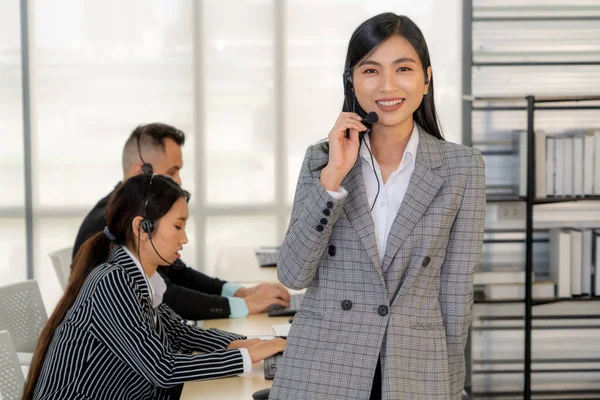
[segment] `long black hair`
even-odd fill
[[[427,79],[427,68],[431,66],[431,62],[427,43],[419,27],[408,17],[387,12],[377,15],[365,21],[355,30],[350,39],[345,64],[345,74],[352,73],[356,64],[374,52],[379,45],[394,35],[399,35],[406,39],[415,50],[424,69],[424,74]],[[428,133],[439,139],[444,140],[440,127],[434,101],[434,85],[433,76],[429,80],[429,89],[423,100],[413,115],[414,121]],[[343,107],[343,111],[348,112],[352,111],[352,104],[356,111],[362,118],[366,117],[366,112],[361,108],[356,99],[353,90],[347,90]]]
[[[116,245],[124,245],[134,242],[134,233],[132,227],[132,222],[138,215],[157,221],[168,212],[176,201],[182,197],[189,201],[189,193],[185,191],[174,181],[167,176],[146,174],[133,177],[124,182],[111,197],[108,203],[106,211],[106,218],[108,230],[113,237],[110,241],[104,232],[99,232],[86,240],[78,251],[74,259],[73,268],[66,290],[42,331],[35,350],[24,391],[24,399],[32,399],[49,347],[55,332],[76,300],[88,275],[97,267],[106,261],[112,248]]]
[[[431,64],[427,43],[419,27],[408,17],[387,12],[372,17],[362,23],[353,33],[350,39],[347,52],[343,77],[344,89],[344,100],[342,111],[347,112],[355,112],[364,119],[367,113],[360,106],[356,98],[352,85],[352,76],[354,68],[360,61],[371,54],[385,41],[395,35],[401,36],[407,40],[415,50],[424,69],[425,77],[427,78],[427,69]],[[439,139],[444,140],[435,108],[433,75],[429,81],[429,89],[423,100],[413,115],[414,121],[426,132]],[[320,145],[327,154],[329,149],[328,142],[324,140]],[[316,169],[322,169],[324,165]]]

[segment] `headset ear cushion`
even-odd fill
[[[151,164],[145,163],[142,166],[142,170],[144,174],[153,174],[153,168]]]
[[[347,68],[344,72],[344,85],[347,87],[351,87],[353,84],[352,75],[351,73]]]
[[[148,234],[149,236],[150,237],[153,231],[154,225],[152,220],[150,219],[143,219],[141,223],[141,226],[144,232]]]

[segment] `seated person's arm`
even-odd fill
[[[234,318],[245,317],[249,314],[262,313],[272,304],[277,304],[287,307],[289,303],[289,294],[285,288],[279,284],[264,283],[251,288],[245,288],[238,284],[219,280],[208,276],[176,262],[174,267],[159,267],[158,271],[165,279],[167,287],[163,300],[169,307],[183,318],[191,320],[198,320],[233,317]]]
[[[222,346],[226,347],[233,341],[241,340],[247,338],[245,336],[236,334],[213,328],[205,330],[188,325],[185,320],[178,315],[169,307],[163,303],[159,306],[161,322],[166,326],[166,331],[173,344],[178,350],[183,352],[200,351],[204,348],[207,341],[218,342],[222,342]]]
[[[248,365],[252,363],[244,349],[227,350],[226,347],[238,336],[219,332],[211,332],[198,329],[194,338],[194,347],[207,354],[190,355],[174,352],[165,346],[156,330],[151,327],[135,293],[134,285],[123,271],[113,271],[99,282],[93,300],[91,333],[110,351],[124,363],[155,385],[161,387],[168,387],[191,380],[215,378],[237,375],[249,370]]]
[[[167,287],[163,297],[163,302],[184,319],[193,320],[200,320],[222,318],[227,318],[231,316],[232,312],[229,298],[223,296],[204,293],[200,291],[189,289],[183,286],[175,284],[171,281],[165,280]],[[243,303],[244,299],[237,299]]]

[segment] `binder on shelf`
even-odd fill
[[[580,230],[570,230],[571,250],[571,295],[577,296],[582,294],[582,266],[583,244],[583,232]]]
[[[574,146],[574,137],[565,137],[562,143],[564,147],[563,172],[562,178],[563,180],[564,195],[568,197],[574,196],[574,181],[573,177],[574,165],[574,154],[573,150]]]
[[[555,181],[554,185],[555,191],[554,196],[565,196],[566,190],[564,179],[565,171],[564,172],[565,160],[565,138],[561,137],[555,137],[555,175],[554,173]]]
[[[535,164],[536,194],[536,198],[544,198],[547,196],[546,181],[546,140],[548,133],[542,130],[537,130],[534,135],[535,137],[534,143],[535,147]]]
[[[593,191],[594,195],[600,195],[600,129],[596,129],[594,132],[594,176]]]
[[[594,296],[600,296],[600,230],[594,230],[593,235],[593,253],[594,275]]]
[[[573,143],[573,161],[572,168],[573,196],[578,197],[583,197],[585,193],[584,192],[584,138],[583,134],[579,134],[572,137]]]
[[[582,236],[582,277],[581,290],[583,295],[589,295],[593,294],[592,289],[592,277],[593,267],[592,263],[593,247],[593,237],[591,229],[584,229]]]
[[[556,228],[550,230],[550,274],[551,280],[557,285],[557,296],[561,298],[566,298],[571,297],[571,236],[569,231],[562,229]]]
[[[594,169],[595,165],[600,165],[600,155],[595,148],[595,141],[594,130],[587,130],[584,135],[584,169],[583,173],[584,177],[584,195],[590,196],[594,194]]]
[[[549,135],[546,142],[546,192],[548,196],[554,196],[555,192],[555,177],[556,173],[555,160],[555,138]]]

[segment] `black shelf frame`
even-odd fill
[[[532,327],[533,318],[532,311],[533,306],[560,302],[599,301],[600,297],[596,296],[580,296],[568,298],[532,299],[533,245],[534,241],[533,214],[535,205],[585,201],[600,201],[600,196],[568,197],[554,197],[536,198],[535,163],[535,131],[534,127],[535,111],[543,110],[549,108],[537,105],[546,103],[595,102],[600,101],[600,96],[539,96],[530,95],[523,97],[482,97],[464,96],[465,100],[472,102],[505,102],[526,101],[525,109],[527,113],[527,187],[526,196],[502,195],[492,195],[487,197],[487,202],[525,202],[526,213],[525,230],[525,300],[507,300],[491,301],[481,300],[476,302],[480,304],[492,304],[525,303],[524,327],[519,325],[514,326],[473,328],[473,330],[524,330],[525,335],[523,367],[522,371],[524,379],[523,398],[527,400],[531,399],[532,395],[544,393],[541,391],[531,391],[531,374],[545,372],[538,370],[533,371],[531,366],[532,362],[531,350],[532,344],[532,331],[540,329],[570,329],[570,327],[542,326]],[[599,325],[577,325],[577,329],[599,329]],[[563,107],[566,109],[577,110],[582,108],[578,105]],[[487,392],[486,397],[492,394]]]
[[[505,398],[509,396],[516,396],[520,399],[531,399],[533,395],[553,395],[559,398],[562,394],[574,399],[578,395],[600,394],[600,390],[580,390],[576,389],[558,392],[531,389],[531,374],[540,372],[531,370],[531,340],[532,320],[538,320],[542,317],[532,315],[532,306],[544,307],[544,305],[559,302],[574,302],[597,301],[600,297],[589,296],[566,298],[542,299],[532,299],[533,243],[541,241],[537,233],[548,232],[549,228],[533,228],[533,210],[536,205],[594,200],[600,201],[600,196],[574,197],[551,197],[540,199],[535,199],[534,145],[534,112],[542,113],[573,110],[600,110],[600,96],[593,95],[569,96],[558,95],[554,96],[536,96],[520,93],[510,96],[483,96],[475,97],[469,94],[476,92],[472,86],[472,76],[474,68],[487,67],[511,68],[522,66],[564,66],[569,69],[577,66],[600,65],[600,61],[595,55],[584,59],[558,59],[557,57],[531,60],[491,59],[474,57],[473,44],[473,25],[480,23],[527,22],[600,21],[599,13],[583,10],[576,15],[567,15],[556,13],[552,15],[527,15],[517,11],[509,15],[493,15],[494,8],[473,8],[473,0],[463,0],[463,63],[462,78],[463,107],[462,114],[463,130],[462,143],[468,146],[473,146],[472,128],[472,117],[479,112],[527,112],[528,145],[527,172],[528,186],[526,196],[520,196],[514,192],[515,187],[505,188],[491,188],[487,197],[488,202],[522,202],[526,210],[526,220],[523,228],[496,228],[486,229],[486,233],[519,233],[523,236],[518,240],[525,243],[526,294],[524,299],[506,300],[485,300],[477,291],[475,298],[476,304],[525,304],[525,314],[517,317],[521,322],[521,330],[525,329],[525,357],[517,362],[523,365],[522,371],[524,384],[523,391],[507,392],[473,392],[472,387],[471,330],[465,353],[466,369],[465,389],[472,399],[481,396],[492,398]],[[482,152],[485,156],[500,156],[508,150],[489,148]],[[484,242],[503,242],[505,239],[489,239]],[[539,320],[534,326],[540,327]],[[558,320],[562,316],[553,316]],[[532,238],[535,231],[536,239]]]
[[[552,22],[575,21],[600,21],[600,16],[532,16],[513,16],[511,17],[473,17],[472,20],[474,22]]]
[[[485,61],[473,62],[471,66],[478,67],[496,67],[539,66],[600,66],[600,61],[594,61],[590,60],[588,61],[536,61],[514,62],[508,62]]]

